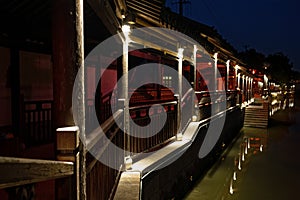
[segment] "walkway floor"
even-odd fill
[[[191,192],[186,195],[185,199],[218,200],[216,199],[237,200],[265,200],[300,199],[300,175],[299,171],[300,167],[300,158],[299,154],[300,142],[300,108],[296,107],[295,111],[286,110],[277,112],[270,121],[270,126],[267,131],[245,128],[242,131],[240,136],[229,150],[223,154],[221,158],[195,186]],[[238,160],[242,158],[243,152],[245,160],[241,162],[241,170],[238,169]],[[245,147],[251,138],[251,146],[247,151],[245,155]],[[234,176],[235,171],[237,180],[233,180]],[[250,139],[245,141],[245,137]],[[260,150],[261,143],[263,145]]]

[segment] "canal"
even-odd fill
[[[199,180],[195,184],[192,190],[186,195],[184,199],[191,200],[197,199],[206,200],[254,200],[252,199],[262,200],[273,199],[271,200],[294,199],[300,199],[300,154],[300,99],[296,96],[296,107],[278,111],[270,120],[268,129],[244,128],[241,130],[240,134],[227,150],[223,153],[221,157],[207,173]]]

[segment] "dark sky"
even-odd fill
[[[288,56],[294,65],[294,70],[300,71],[300,1],[296,0],[190,0],[191,4],[186,4],[184,11],[184,15],[199,22],[215,27],[219,33],[239,51],[244,50],[246,45],[250,48],[253,48],[266,55],[278,52],[281,52]],[[171,3],[177,0],[167,0],[166,5],[174,11],[178,11],[178,5]]]

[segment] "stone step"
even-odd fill
[[[245,120],[258,120],[259,121],[260,120],[264,121],[268,121],[268,118],[266,117],[245,117],[244,121]]]
[[[250,118],[263,118],[268,119],[268,115],[261,115],[257,114],[259,115],[245,115],[245,118],[249,117]]]
[[[256,125],[258,124],[253,125],[249,125],[245,124],[244,127],[248,127],[259,128],[267,128],[267,125]]]
[[[244,127],[248,127],[263,128],[267,128],[268,124],[268,120],[269,116],[268,108],[267,107],[261,108],[253,108],[250,107],[246,108],[244,122]]]
[[[268,113],[268,111],[246,111],[247,114],[251,114],[250,113],[252,114],[253,113]]]

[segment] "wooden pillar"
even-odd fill
[[[214,73],[213,78],[213,82],[214,80],[213,85],[213,91],[216,92],[218,88],[217,72],[218,68],[217,66],[218,60],[218,53],[215,53],[214,56],[214,64],[213,75]]]
[[[230,70],[229,72],[230,68],[230,61],[229,59],[226,63],[226,72],[225,87],[225,91],[228,91],[229,89],[229,82]]]
[[[245,100],[245,75],[242,75],[242,84],[241,88],[242,94],[242,102],[241,103],[243,104]]]
[[[84,70],[79,70],[83,65],[84,58],[83,29],[83,0],[68,0],[70,1],[53,0],[52,25],[53,62],[53,85],[54,107],[53,109],[54,113],[54,127],[56,128],[74,126],[75,124],[73,116],[77,116],[76,120],[79,125],[79,130],[82,136],[85,134],[85,118],[84,85]],[[80,166],[79,170],[80,174],[78,178],[80,179],[80,185],[76,185],[76,187],[80,192],[80,199],[86,199],[85,184],[86,186],[85,167],[85,148],[82,148],[79,157]],[[78,83],[74,92],[76,92],[76,103],[77,107],[75,111],[77,113],[72,113],[72,100],[73,88],[76,76],[78,76]],[[62,199],[58,196],[64,196],[64,191],[59,190],[61,193],[56,193],[56,199]],[[65,184],[59,180],[56,183],[56,192],[57,192],[61,184]],[[72,196],[70,199],[74,199]]]
[[[234,81],[235,79],[234,84],[235,89],[239,88],[238,83],[238,79],[237,81],[238,77],[238,67],[236,64],[235,69],[235,74]]]
[[[11,62],[10,69],[11,90],[11,103],[12,123],[12,130],[15,136],[19,137],[20,136],[21,116],[21,105],[20,84],[20,59],[19,50],[15,48],[11,48],[10,53],[10,64]]]
[[[183,48],[179,48],[178,51],[178,96],[177,113],[177,128],[178,132],[176,136],[177,141],[178,140],[182,140],[182,134],[181,130],[182,126],[181,121],[182,123],[182,116],[181,118],[182,112],[181,106],[182,94],[182,80],[183,72],[182,74],[183,60],[183,53],[184,49]]]
[[[193,60],[193,88],[195,92],[197,89],[196,83],[197,81],[197,76],[196,78],[197,74],[197,45],[194,45]],[[192,112],[193,121],[197,121],[198,119],[198,113],[196,113],[198,110],[198,102],[196,98],[195,99],[195,94],[192,94],[192,105],[193,103]]]
[[[76,5],[77,1],[83,1],[81,0],[65,1],[55,0],[53,4],[52,26],[53,60],[53,79],[54,113],[55,127],[74,126],[74,121],[72,111],[72,95],[74,83],[77,73],[82,64],[84,57],[82,54],[83,43],[81,39],[82,34],[77,25],[77,23],[79,16],[76,15]]]
[[[125,169],[130,169],[132,164],[132,161],[130,157],[131,148],[130,139],[130,123],[129,116],[130,118],[129,111],[129,82],[128,78],[129,62],[129,56],[128,52],[129,48],[129,42],[130,40],[129,35],[131,31],[129,25],[123,25],[122,27],[122,31],[124,36],[123,41],[123,46],[122,67],[123,72],[122,70],[123,75],[122,84],[122,92],[121,99],[124,103],[124,128],[124,158]]]
[[[80,190],[78,187],[80,184],[80,168],[79,170],[80,162],[80,153],[79,148],[80,144],[79,139],[79,128],[75,126],[69,127],[60,128],[56,130],[56,140],[57,160],[61,161],[74,162],[74,174],[69,177],[56,180],[56,199],[69,199],[80,200]]]

